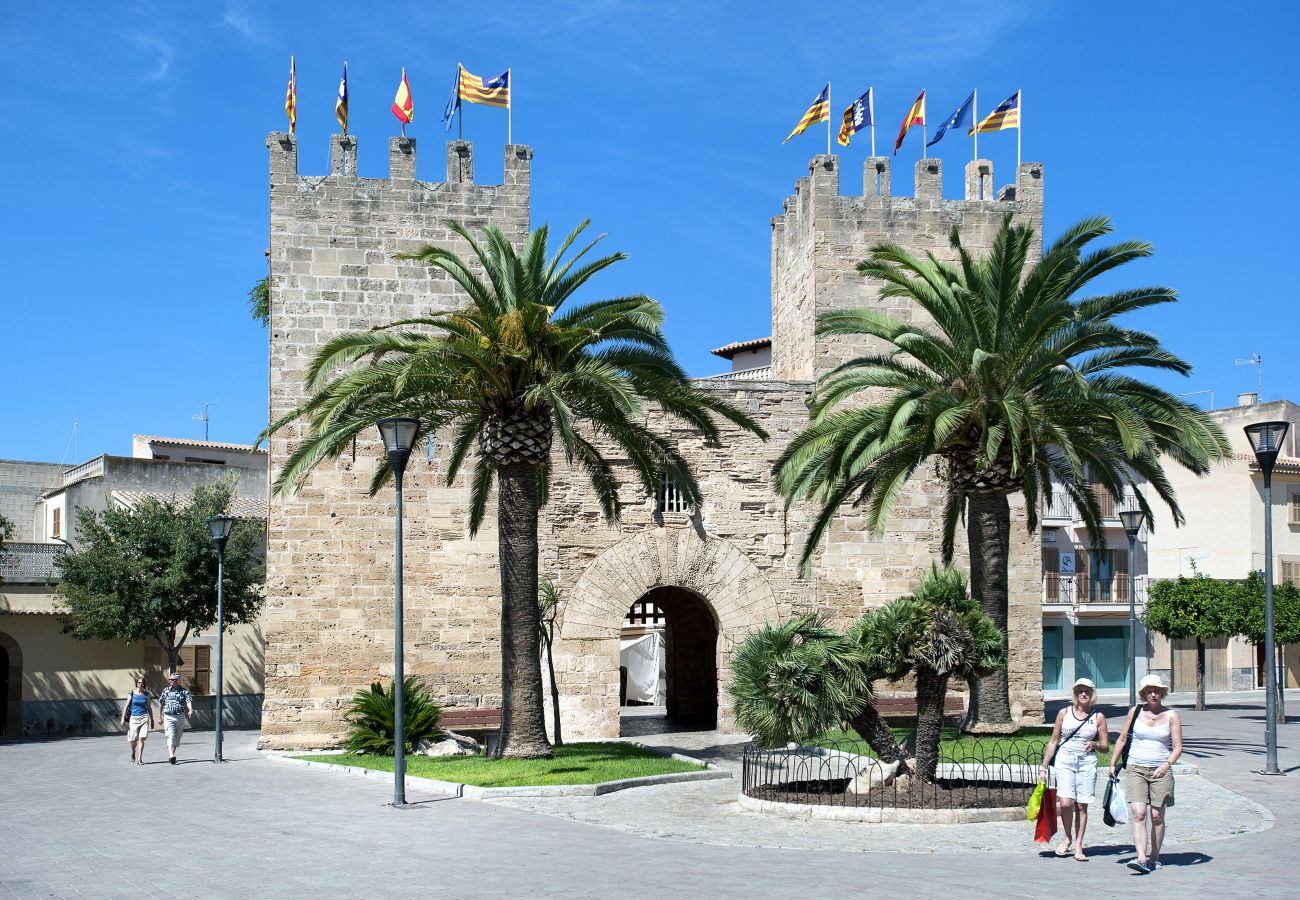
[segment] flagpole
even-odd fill
[[[1018,90],[1017,95],[1018,120],[1017,133],[1017,171],[1021,163],[1021,138],[1023,126],[1023,98],[1022,91]]]
[[[458,123],[458,141],[463,141],[463,122],[464,118],[463,105],[460,101],[460,77],[463,70],[463,65],[458,62],[457,78],[456,82]]]
[[[927,132],[926,117],[923,113],[923,159],[928,158],[927,147],[928,136]],[[921,95],[925,95],[925,89],[924,88]]]
[[[978,160],[978,126],[979,122],[978,111],[977,88],[972,93],[972,122],[975,127],[974,132],[974,151],[973,160]]]
[[[508,131],[507,144],[512,143],[512,109],[514,85],[512,74],[512,68],[507,68],[507,89],[509,93],[507,97]]]
[[[831,84],[828,80],[827,89],[827,155],[831,155],[831,111],[832,107],[831,98]]]
[[[874,86],[869,89],[868,95],[869,105],[869,110],[871,121],[871,145],[872,149],[871,154],[874,157],[876,153],[874,127]]]

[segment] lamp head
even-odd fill
[[[1249,425],[1244,428],[1258,462],[1266,476],[1270,475],[1275,461],[1280,451],[1289,429],[1289,423],[1285,421],[1269,421]]]
[[[408,459],[418,437],[420,420],[412,418],[398,417],[390,417],[380,420],[376,423],[381,435],[394,474],[399,478],[404,471]]]
[[[1139,532],[1145,519],[1144,513],[1139,509],[1127,509],[1119,512],[1118,514],[1127,536],[1131,539],[1135,539]]]
[[[207,523],[209,527],[212,540],[219,551],[224,551],[224,547],[233,527],[235,518],[224,515],[219,515],[208,518]]]

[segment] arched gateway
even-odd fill
[[[736,644],[758,625],[781,618],[774,595],[761,570],[733,544],[686,527],[651,528],[604,551],[582,574],[566,602],[555,656],[566,737],[613,737],[619,732],[619,653],[621,628],[633,603],[649,599],[663,611],[669,623],[668,716],[683,724],[728,726],[731,708],[725,691],[726,667]]]

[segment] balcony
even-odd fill
[[[1083,518],[1071,497],[1064,489],[1055,488],[1043,498],[1040,516],[1043,525],[1047,527],[1056,527],[1068,525],[1083,526]],[[1104,525],[1118,526],[1120,522],[1118,515],[1119,510],[1137,507],[1136,497],[1133,491],[1125,491],[1123,498],[1115,499],[1106,488],[1093,484],[1092,491],[1097,500]]]
[[[710,380],[771,380],[771,366],[763,366],[743,370],[739,370],[720,374],[714,376],[710,376]]]
[[[42,584],[57,581],[55,561],[66,548],[63,544],[50,544],[11,542],[5,544],[0,553],[0,582],[35,584]]]
[[[1043,574],[1042,601],[1044,605],[1065,606],[1081,609],[1115,606],[1129,606],[1129,576],[1122,573],[1112,577],[1107,584],[1095,586],[1087,574],[1063,575],[1051,571]],[[1139,574],[1135,580],[1137,607],[1144,607],[1147,598],[1148,576]]]

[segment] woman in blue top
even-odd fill
[[[143,754],[145,744],[149,731],[153,726],[152,697],[147,687],[145,678],[142,676],[137,679],[135,687],[128,697],[120,718],[120,725],[127,727],[127,736],[130,747],[132,761],[140,765],[144,765]],[[129,726],[127,721],[129,715]]]

